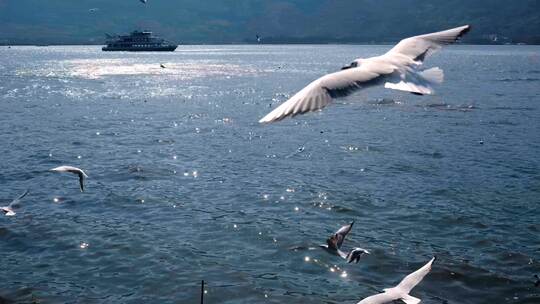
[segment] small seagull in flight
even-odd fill
[[[62,166],[51,169],[51,171],[60,172],[67,172],[75,174],[78,174],[80,187],[81,192],[84,192],[84,179],[88,177],[82,169],[70,166]]]
[[[167,67],[163,64],[160,64],[161,69],[162,68],[166,68]]]
[[[337,231],[329,238],[326,241],[327,244],[320,245],[320,247],[333,254],[338,255],[343,258],[349,263],[353,262],[358,263],[361,257],[365,254],[371,254],[368,250],[361,248],[354,248],[348,253],[343,252],[341,249],[344,240],[347,235],[352,229],[354,221],[349,224],[342,227]]]
[[[16,215],[16,212],[14,210],[19,204],[21,199],[25,197],[29,192],[27,189],[24,193],[10,203],[8,206],[0,207],[0,210],[4,212],[6,216],[12,216]]]
[[[146,4],[147,2],[147,0],[139,0],[141,3]]]
[[[378,304],[389,303],[396,300],[401,300],[407,304],[417,304],[421,302],[421,300],[417,298],[413,297],[409,295],[410,291],[418,284],[419,284],[426,275],[430,272],[432,264],[436,258],[434,256],[429,262],[422,267],[416,271],[406,276],[397,286],[390,288],[386,288],[383,293],[373,295],[364,299],[356,304]]]
[[[322,109],[328,105],[336,98],[345,97],[359,90],[383,84],[385,88],[410,92],[418,95],[431,94],[435,93],[431,85],[443,83],[444,76],[443,71],[437,67],[421,71],[420,67],[427,57],[444,46],[455,42],[470,30],[470,25],[433,33],[411,37],[401,41],[384,55],[368,58],[358,58],[349,65],[344,67],[340,71],[325,75],[314,81],[261,119],[259,123],[269,123],[308,112]]]
[[[92,8],[88,10],[89,12],[94,13],[92,12],[96,12],[100,9],[98,8]]]

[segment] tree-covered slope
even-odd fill
[[[263,36],[265,42],[342,42],[346,43],[393,42],[405,36],[428,32],[464,24],[472,24],[474,29],[466,39],[470,42],[482,43],[495,42],[499,43],[512,42],[540,43],[540,1],[534,0],[507,1],[497,0],[478,0],[474,1],[456,0],[281,0],[274,1],[266,0],[148,0],[147,5],[135,0],[0,0],[0,43],[102,43],[105,33],[122,33],[137,29],[150,29],[173,41],[189,43],[224,43],[255,42],[255,33]]]

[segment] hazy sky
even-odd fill
[[[175,42],[218,43],[254,42],[255,34],[260,34],[268,42],[283,40],[296,42],[391,42],[404,36],[437,30],[469,23],[475,26],[468,39],[474,40],[485,39],[492,33],[513,40],[540,40],[540,1],[532,0],[509,1],[493,0],[430,0],[267,0],[149,0],[146,5],[137,0],[0,0],[0,42],[73,43],[102,43],[105,33],[122,33],[137,29],[150,29]]]

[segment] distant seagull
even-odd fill
[[[160,64],[161,69],[162,68],[166,68],[167,67],[163,64]]]
[[[326,241],[327,244],[320,246],[327,249],[336,251],[341,248],[342,245],[345,238],[350,231],[351,231],[354,224],[354,221],[349,224],[344,226],[343,226],[339,229],[329,238]]]
[[[428,263],[416,271],[408,275],[396,286],[392,288],[386,288],[383,293],[377,294],[364,299],[356,304],[378,304],[389,303],[396,300],[401,300],[407,304],[417,304],[421,302],[421,300],[417,298],[413,297],[409,295],[410,291],[418,284],[419,284],[426,275],[430,272],[432,264],[436,258],[434,256]]]
[[[353,262],[358,263],[361,257],[365,254],[370,254],[370,251],[360,248],[354,248],[348,253],[343,252],[341,249],[344,240],[348,233],[352,230],[352,226],[354,225],[354,221],[349,224],[342,227],[337,231],[329,238],[327,240],[325,244],[319,246],[331,253],[338,255],[343,258],[349,263]]]
[[[12,216],[16,215],[16,212],[14,210],[15,207],[19,204],[21,199],[25,197],[29,192],[27,189],[24,193],[10,203],[8,206],[0,207],[0,210],[4,212],[6,216]]]
[[[259,123],[269,123],[308,112],[321,109],[331,103],[333,99],[347,96],[358,90],[382,84],[387,88],[405,91],[420,95],[433,94],[432,85],[442,83],[444,76],[443,71],[437,67],[426,70],[419,70],[424,59],[445,45],[453,43],[470,30],[470,25],[463,26],[439,32],[416,36],[402,40],[388,52],[383,55],[365,59],[359,58],[353,61],[350,65],[343,67],[341,71],[328,74],[314,81],[260,120]]]
[[[88,10],[89,12],[94,13],[92,12],[96,12],[100,9],[98,8],[92,8]]]
[[[146,4],[147,2],[147,0],[139,0],[141,3]]]
[[[348,263],[354,262],[357,264],[360,260],[362,256],[366,254],[370,254],[371,253],[367,250],[362,248],[356,247],[355,247],[346,255],[345,259],[346,259]]]
[[[262,40],[262,39],[257,33],[256,38],[256,39],[259,44]]]
[[[69,166],[62,166],[51,169],[51,171],[60,172],[67,172],[75,174],[77,174],[79,178],[80,188],[81,192],[85,191],[84,190],[84,178],[88,177],[83,170],[75,167]]]

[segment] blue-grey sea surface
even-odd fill
[[[325,110],[262,126],[257,120],[317,77],[336,70],[356,58],[373,56],[389,50],[389,46],[331,45],[298,46],[181,46],[172,53],[144,53],[102,52],[98,46],[0,47],[0,205],[7,204],[26,189],[31,190],[14,217],[0,216],[0,298],[16,303],[199,303],[201,279],[206,281],[205,303],[353,303],[393,285],[437,255],[433,270],[411,293],[427,304],[540,303],[540,287],[534,287],[535,275],[540,273],[540,46],[451,46],[426,61],[426,66],[441,66],[447,77],[435,96],[420,96],[376,87],[337,101]],[[343,249],[360,246],[373,252],[354,265],[317,248],[331,233],[350,221],[356,221]],[[82,167],[88,175],[86,192],[80,193],[76,176],[48,171],[61,164]]]

